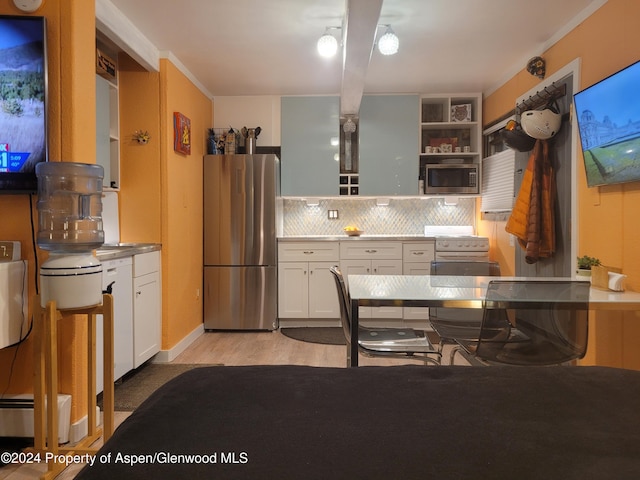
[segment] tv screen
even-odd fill
[[[33,192],[37,190],[37,181],[35,173],[36,164],[47,160],[46,110],[46,43],[45,18],[35,16],[8,16],[0,15],[0,193],[12,193]]]
[[[594,186],[640,181],[640,61],[639,61],[574,95],[574,101],[584,160],[588,187]]]

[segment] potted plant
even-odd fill
[[[585,255],[581,257],[577,257],[577,263],[578,269],[576,274],[586,276],[591,276],[591,270],[593,266],[600,266],[601,264],[600,260],[597,258]]]

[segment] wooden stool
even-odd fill
[[[35,378],[34,391],[34,450],[42,455],[41,461],[58,455],[95,453],[99,448],[90,447],[102,434],[104,442],[112,435],[114,427],[114,374],[113,351],[113,297],[109,294],[103,294],[102,304],[92,307],[73,309],[57,310],[55,301],[49,301],[44,309],[40,303],[40,298],[37,294],[33,299],[34,325],[34,374]],[[58,373],[57,322],[68,315],[88,315],[88,418],[88,436],[72,447],[60,447],[58,443]],[[96,314],[103,314],[104,352],[103,429],[96,426]],[[47,472],[40,478],[52,479],[66,468],[66,464],[50,459],[47,463]]]

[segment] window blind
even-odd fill
[[[512,210],[514,199],[514,180],[515,158],[515,151],[509,148],[501,152],[495,154],[484,159],[482,165],[482,184],[481,207],[481,212],[503,212]]]

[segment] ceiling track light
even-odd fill
[[[330,30],[340,30],[342,27],[327,27],[324,34],[320,37],[317,43],[317,48],[318,52],[322,57],[329,58],[333,57],[337,52],[339,44],[338,40],[330,32]]]
[[[377,44],[379,52],[383,55],[393,55],[397,53],[399,48],[399,40],[397,36],[393,31],[390,25],[379,25],[379,27],[386,27],[384,34],[379,37]]]

